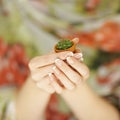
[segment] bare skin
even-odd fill
[[[81,53],[74,53],[74,54],[68,51],[66,52],[56,53],[52,53],[48,55],[40,56],[36,57],[31,60],[29,65],[31,72],[31,76],[21,90],[18,95],[16,102],[17,116],[17,120],[39,120],[43,119],[43,117],[44,111],[49,100],[51,94],[56,92],[62,96],[69,106],[78,120],[119,120],[119,114],[117,110],[110,104],[101,98],[87,85],[85,81],[88,79],[89,75],[89,70],[87,66],[81,61],[82,57]]]

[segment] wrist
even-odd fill
[[[16,104],[17,118],[23,120],[28,120],[26,119],[32,120],[36,119],[37,120],[42,117],[45,110],[51,94],[47,93],[48,92],[43,91],[39,88],[36,85],[32,80],[33,79],[29,78],[24,85],[20,91],[17,97]],[[34,116],[33,114],[34,112]]]

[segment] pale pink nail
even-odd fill
[[[71,57],[67,57],[67,59],[68,63],[73,64],[74,62]]]
[[[83,57],[83,54],[81,53],[75,53],[74,56],[75,58],[79,58]]]
[[[52,73],[48,73],[48,75],[50,79],[50,81],[54,81]]]
[[[53,70],[58,76],[60,73],[56,66],[55,67],[54,65]]]
[[[70,52],[66,54],[65,58],[69,57],[74,55],[73,52]]]
[[[83,57],[79,59],[82,61],[85,59]]]
[[[62,66],[62,60],[58,59],[56,59],[55,62],[58,66]]]

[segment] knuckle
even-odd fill
[[[32,65],[31,60],[28,64],[29,69],[32,70]]]
[[[34,64],[30,61],[28,64],[28,66],[30,70],[31,71],[35,70]]]
[[[31,72],[31,77],[33,81],[37,81],[41,78],[35,73],[37,72]]]
[[[31,70],[35,69],[35,65],[34,67],[35,63],[37,63],[37,62],[39,59],[39,57],[37,56],[33,58],[29,61],[28,66],[30,69]]]

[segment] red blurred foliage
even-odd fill
[[[102,27],[97,30],[92,32],[86,33],[88,32],[79,32],[79,33],[66,36],[65,37],[65,38],[74,39],[72,38],[77,37],[79,38],[79,42],[82,46],[83,45],[94,47],[98,49],[100,49],[104,51],[111,52],[120,52],[120,24],[115,22],[106,22],[105,25],[104,23]]]
[[[5,43],[3,39],[1,37],[0,39],[0,85],[9,85],[13,84],[19,87],[22,85],[27,78],[29,74],[28,63],[28,59],[24,49],[23,45],[16,43],[13,45],[12,45]]]
[[[48,105],[45,113],[46,119],[47,120],[69,120],[70,118],[70,114],[62,113],[58,110],[58,101],[59,103],[58,98],[56,94],[53,94],[51,97],[51,98]]]
[[[85,3],[85,7],[88,12],[91,12],[95,11],[96,7],[100,4],[101,0],[87,0],[86,5]]]
[[[120,58],[118,58],[110,62],[103,65],[102,66],[102,67],[98,68],[102,70],[103,69],[103,66],[106,71],[105,75],[106,74],[107,75],[103,76],[99,75],[99,73],[98,71],[97,82],[101,85],[105,85],[108,84],[106,85],[111,84],[113,87],[116,81],[116,83],[119,82],[120,82],[120,73],[119,76],[117,79],[114,77],[115,78],[114,80],[112,76],[116,76],[118,73],[120,69],[119,70],[120,64]],[[108,70],[114,70],[112,72]]]

